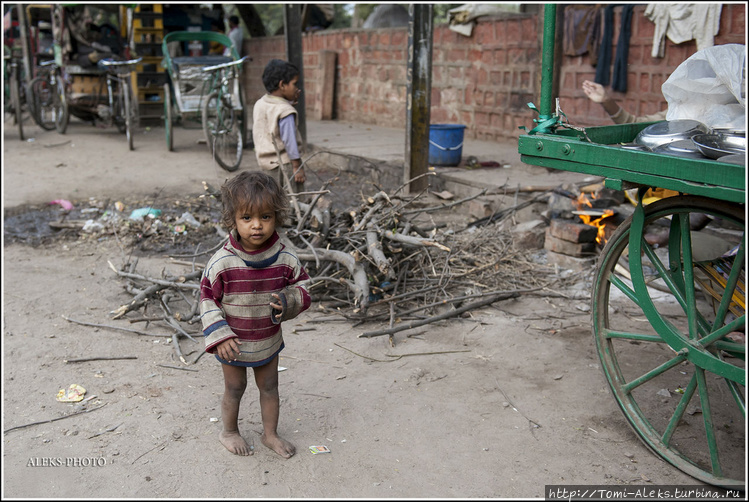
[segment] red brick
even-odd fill
[[[552,219],[549,226],[549,232],[553,237],[575,243],[594,242],[598,232],[596,227],[576,222],[560,219]]]
[[[550,234],[549,229],[547,229],[545,236],[544,248],[550,251],[571,256],[579,257],[588,256],[595,254],[596,246],[595,242],[589,243],[575,243],[557,238]]]

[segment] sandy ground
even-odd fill
[[[166,339],[74,324],[62,316],[96,324],[112,324],[110,312],[130,298],[106,261],[121,265],[124,253],[113,240],[60,242],[36,249],[17,244],[3,247],[3,497],[16,498],[226,497],[259,498],[539,498],[548,484],[622,485],[699,484],[649,451],[631,431],[608,390],[593,343],[585,301],[525,296],[473,312],[472,317],[396,334],[393,348],[386,337],[357,338],[364,329],[341,322],[314,323],[321,315],[317,305],[286,326],[286,350],[282,353],[280,433],[295,444],[299,453],[287,461],[264,447],[258,438],[261,427],[256,389],[250,383],[241,411],[240,431],[256,447],[253,457],[232,456],[218,441],[223,383],[218,362],[205,356],[189,371],[161,367],[180,365]],[[178,130],[175,153],[166,153],[162,128],[138,131],[135,152],[128,152],[123,135],[74,122],[64,137],[27,124],[28,142],[20,142],[14,128],[4,130],[3,194],[5,208],[63,198],[200,193],[202,180],[218,185],[228,174],[211,164],[205,145],[197,145],[198,131]],[[93,398],[85,406],[56,402],[57,391],[74,383],[82,385]],[[139,272],[188,271],[163,256],[140,257]],[[136,359],[66,363],[68,358],[131,356]],[[183,339],[183,353],[195,355],[202,346]],[[310,445],[327,445],[332,453],[312,455]],[[254,169],[251,151],[242,169]],[[89,412],[50,422],[84,408]]]

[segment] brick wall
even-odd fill
[[[540,80],[537,73],[541,56],[538,18],[537,14],[508,14],[504,16],[480,19],[470,38],[458,34],[441,25],[434,28],[431,123],[458,123],[466,125],[466,137],[497,141],[514,140],[521,132],[519,126],[533,127],[536,114],[527,109],[526,102],[538,104]],[[311,119],[320,119],[323,83],[320,52],[328,49],[337,53],[334,111],[334,119],[391,127],[402,127],[405,122],[407,28],[329,30],[305,34],[303,38],[304,85],[307,116]],[[636,5],[633,12],[629,54],[628,93],[611,93],[629,111],[636,114],[652,114],[667,107],[659,88],[676,66],[696,51],[696,43],[692,41],[677,45],[666,39],[665,58],[651,58],[654,24],[644,16],[645,5]],[[582,80],[594,78],[595,70],[588,54],[576,57],[563,56],[560,73],[560,106],[572,123],[586,126],[611,124],[610,120],[598,104],[590,102],[581,91]],[[285,58],[285,40],[283,36],[245,39],[244,51],[254,58],[245,68],[245,91],[249,104],[253,103],[265,92],[260,78],[265,64],[272,58]],[[723,4],[717,44],[745,43],[746,29],[745,4]],[[618,38],[621,10],[619,6],[615,11],[613,44]]]

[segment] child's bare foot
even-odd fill
[[[262,433],[261,440],[264,445],[285,458],[289,458],[294,455],[296,451],[295,446],[277,435],[269,437]]]
[[[253,455],[253,451],[247,443],[238,432],[230,432],[222,431],[219,436],[220,442],[232,453],[242,456],[246,456]]]

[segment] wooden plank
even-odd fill
[[[321,103],[321,111],[320,120],[333,120],[334,102],[335,78],[337,55],[336,51],[326,50],[320,51],[320,59],[322,66],[322,79],[321,86],[322,90]]]

